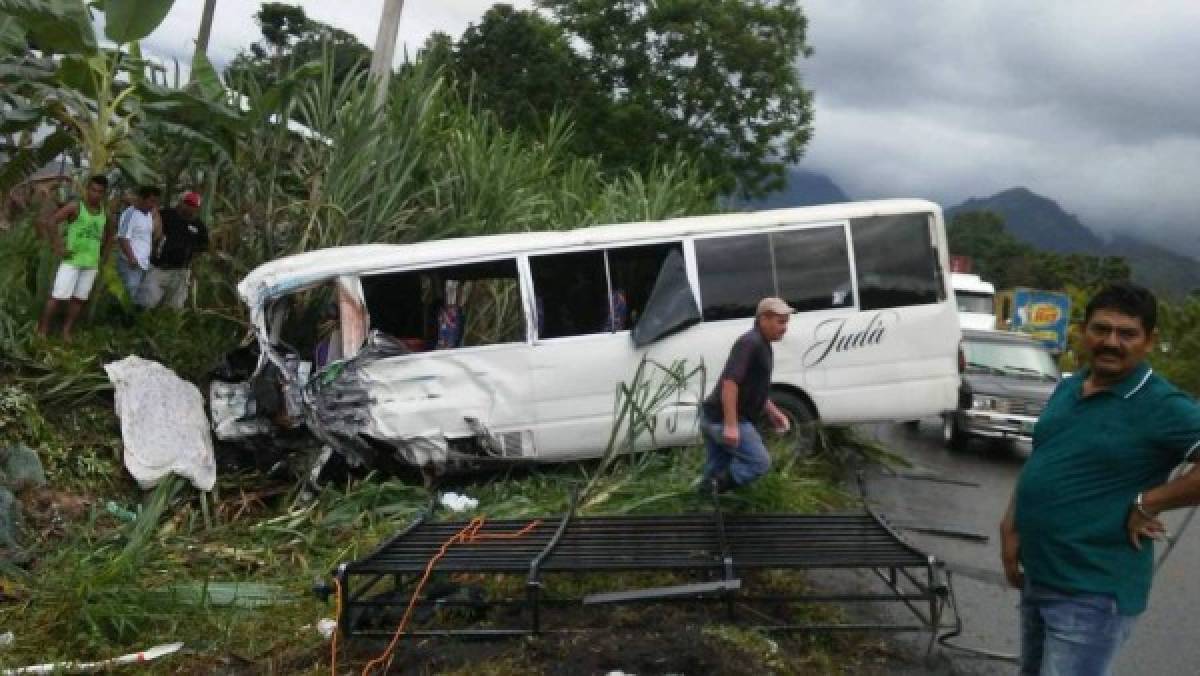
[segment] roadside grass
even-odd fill
[[[187,655],[165,660],[174,670],[186,663],[200,672],[215,665],[289,665],[288,670],[316,672],[328,660],[328,644],[314,630],[318,619],[334,615],[333,604],[316,601],[310,586],[341,562],[364,555],[381,540],[399,530],[428,505],[432,496],[422,487],[372,475],[325,487],[313,501],[300,506],[295,486],[249,473],[222,477],[213,493],[205,497],[180,480],[167,481],[146,495],[136,522],[124,523],[102,505],[111,498],[136,510],[132,480],[104,481],[88,487],[86,511],[57,529],[31,522],[29,549],[33,562],[27,571],[10,565],[3,570],[4,603],[0,603],[0,626],[13,628],[16,642],[0,654],[0,663],[8,666],[69,659],[93,659],[121,654],[164,642],[185,641]],[[694,447],[617,457],[600,477],[598,462],[553,466],[446,486],[480,499],[479,509],[470,514],[437,513],[437,518],[524,518],[562,514],[572,490],[594,480],[597,489],[581,510],[590,514],[674,513],[710,507],[694,490],[704,450]],[[845,507],[854,500],[829,480],[837,471],[824,459],[796,460],[782,444],[774,445],[775,469],[750,487],[721,498],[726,509],[753,511],[820,511]],[[617,576],[597,576],[581,583],[578,591],[608,589],[649,581]],[[829,651],[833,646],[816,640],[805,649]],[[669,577],[658,576],[653,584],[669,583]],[[504,591],[504,583],[496,581],[495,593]]]
[[[320,618],[334,616],[334,608],[313,598],[310,587],[339,563],[361,556],[424,510],[432,497],[423,487],[370,475],[327,486],[310,504],[297,503],[295,485],[268,480],[256,473],[224,475],[211,495],[203,496],[180,480],[167,481],[136,503],[137,490],[111,454],[102,469],[55,491],[78,491],[86,506],[76,515],[56,514],[53,497],[26,527],[32,564],[27,571],[10,565],[3,569],[0,626],[12,628],[17,641],[0,655],[0,664],[15,665],[112,656],[171,641],[185,641],[189,664],[210,664],[213,659],[260,665],[310,659],[326,644],[313,627]],[[702,448],[686,448],[616,457],[601,476],[598,461],[540,468],[446,486],[480,499],[475,514],[494,519],[562,514],[574,488],[594,481],[595,491],[579,508],[586,514],[675,513],[708,508],[707,500],[697,496],[693,487],[702,464]],[[812,512],[843,507],[853,500],[831,482],[835,469],[822,459],[797,460],[776,443],[775,470],[742,491],[721,498],[728,510]],[[52,438],[67,453],[78,448],[36,401],[25,400],[17,407],[24,417],[22,429],[6,424],[4,433],[36,443]],[[589,588],[620,588],[638,580],[602,575],[585,583]],[[110,499],[139,512],[136,522],[124,522],[103,507]],[[119,448],[119,431],[111,419],[95,437],[107,435],[106,454]],[[461,519],[471,515],[442,513],[437,517]],[[14,384],[3,390],[16,400]]]

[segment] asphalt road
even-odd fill
[[[900,525],[943,528],[989,536],[985,543],[906,531],[910,541],[946,562],[951,574],[965,628],[956,643],[1011,655],[1018,652],[1017,592],[1004,586],[996,530],[1029,447],[1010,449],[978,441],[967,452],[951,452],[941,447],[939,421],[929,420],[914,431],[900,425],[879,425],[862,430],[914,464],[904,472],[979,484],[975,487],[929,481],[882,477],[872,473],[867,485],[873,503],[890,519]],[[1142,616],[1116,664],[1116,674],[1200,674],[1200,641],[1196,640],[1200,590],[1195,573],[1200,561],[1200,518],[1196,518],[1157,574],[1148,611]],[[1016,674],[1014,663],[982,659],[942,649],[957,674]],[[1177,533],[1183,513],[1168,516],[1169,531]]]

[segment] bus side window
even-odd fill
[[[612,286],[613,310],[613,331],[621,331],[635,327],[645,311],[648,302],[662,272],[664,263],[673,251],[682,257],[682,244],[678,242],[614,248],[607,251],[609,270]]]
[[[799,312],[853,307],[854,303],[846,235],[843,226],[827,226],[777,232],[770,234],[779,295]]]
[[[674,255],[682,262],[682,244],[678,242],[612,248],[604,251],[571,252],[530,257],[530,265],[534,283],[538,333],[540,338],[554,338],[623,331],[635,328],[643,315],[669,258]]]
[[[764,297],[777,295],[772,271],[770,243],[767,233],[721,237],[699,238],[695,240],[695,247],[704,320],[708,321],[754,317],[758,300]]]
[[[536,297],[535,304],[539,310],[538,325],[540,338],[557,338],[608,332],[610,301],[604,255],[603,251],[586,251],[534,256],[529,258]]]
[[[674,244],[667,252],[653,280],[653,285],[645,302],[641,307],[630,335],[635,346],[641,347],[675,334],[701,321],[701,311],[689,282],[682,247]]]
[[[514,259],[492,261],[362,277],[362,283],[372,327],[403,343],[413,352],[435,349],[454,349],[524,341],[526,333],[517,267]]]
[[[930,236],[929,215],[921,213],[851,219],[851,228],[860,296],[860,310],[869,310],[935,303],[939,301],[943,287],[938,278],[939,266]]]

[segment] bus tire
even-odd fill
[[[807,457],[816,454],[820,448],[819,419],[815,411],[802,397],[787,391],[772,390],[769,395],[772,402],[788,419],[791,428],[784,436],[792,446],[795,454],[802,457]]]

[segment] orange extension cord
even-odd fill
[[[393,656],[394,651],[409,622],[416,603],[437,562],[445,556],[451,546],[458,544],[474,544],[486,541],[518,538],[526,535],[542,523],[540,519],[532,521],[516,532],[480,534],[485,521],[485,517],[476,517],[442,544],[438,551],[427,563],[422,577],[414,589],[406,610],[389,644],[383,653],[366,664],[361,672],[362,676],[367,676],[375,668],[388,662]],[[339,629],[335,628],[331,649],[331,672],[336,676],[337,642],[337,633]],[[340,582],[334,577],[336,593],[336,616],[339,622],[341,617],[342,593]]]

